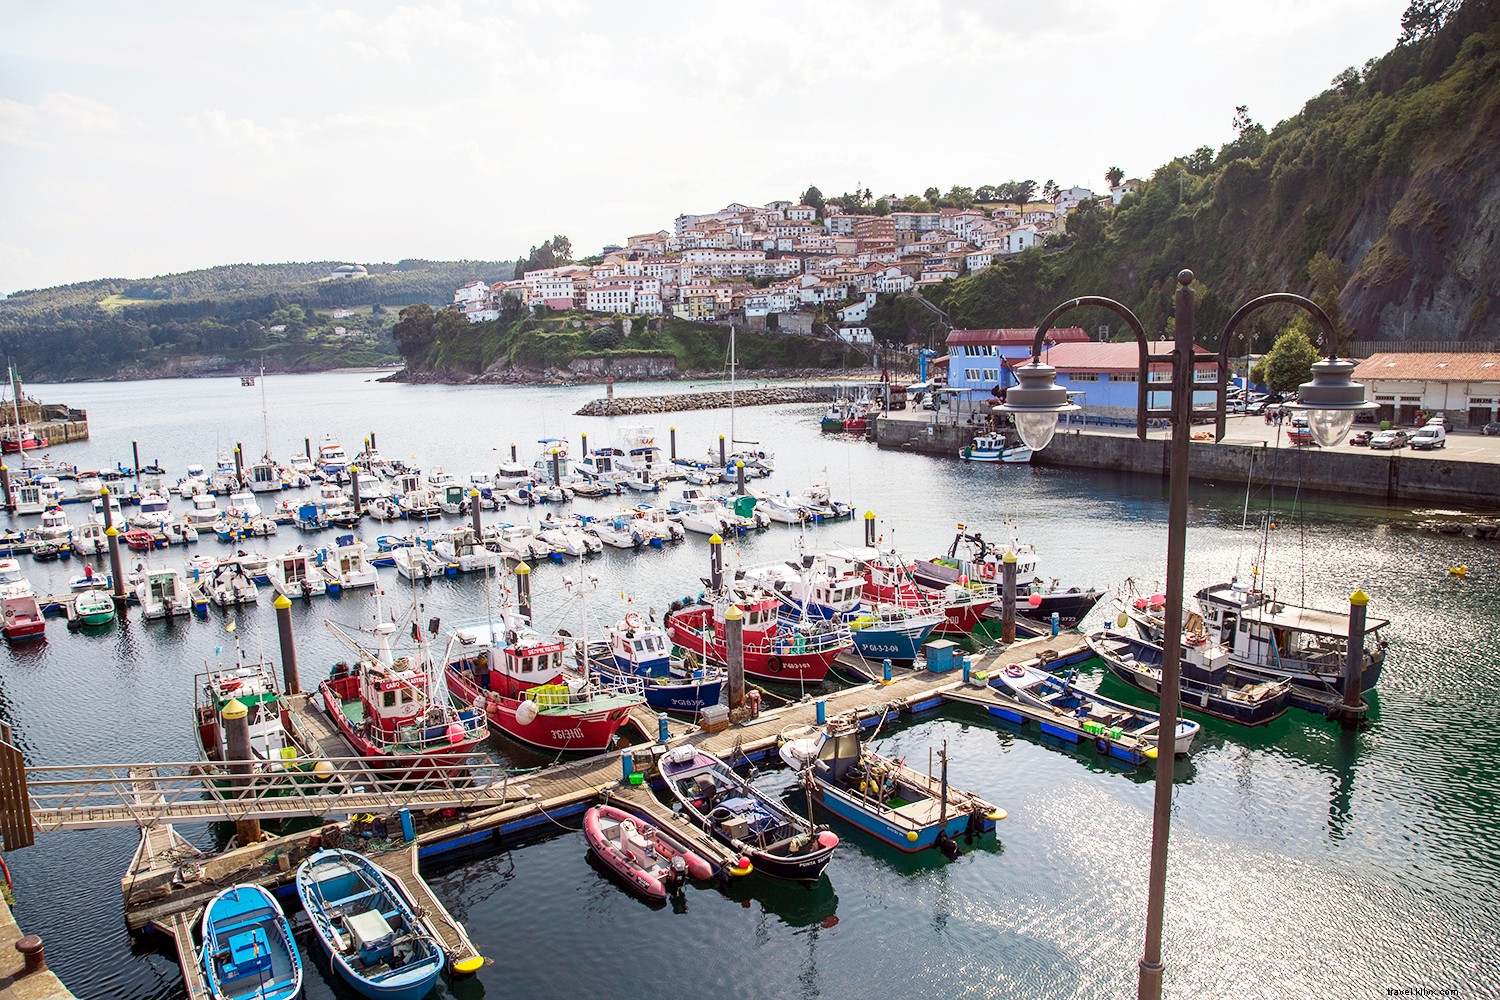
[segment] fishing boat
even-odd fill
[[[1028,463],[1032,456],[1032,449],[1022,444],[1009,442],[1003,434],[982,434],[958,451],[958,456],[961,460],[982,463]]]
[[[48,440],[31,432],[28,426],[21,420],[19,406],[20,394],[20,381],[15,375],[13,367],[8,367],[8,384],[12,391],[12,423],[0,436],[0,450],[7,454],[19,453],[28,450],[48,447]]]
[[[318,553],[322,571],[329,586],[336,586],[342,590],[375,586],[378,582],[378,572],[365,556],[365,543],[351,535],[339,535],[334,544]]]
[[[1328,610],[1297,605],[1263,589],[1235,581],[1203,588],[1197,592],[1202,624],[1210,635],[1229,648],[1232,665],[1266,679],[1289,679],[1293,684],[1292,703],[1310,711],[1325,712],[1342,702],[1345,685],[1343,673],[1348,654],[1351,623],[1348,610]],[[1386,660],[1387,642],[1380,634],[1390,621],[1366,616],[1361,641],[1361,692],[1374,690]],[[1189,630],[1197,624],[1194,616],[1188,616]]]
[[[29,592],[29,587],[26,593],[8,593],[0,601],[0,614],[3,614],[3,623],[0,627],[5,639],[12,642],[18,642],[45,637],[45,620],[36,597]]]
[[[174,568],[155,568],[145,570],[135,589],[136,595],[144,616],[148,620],[164,618],[191,613],[193,601],[190,590],[182,574]]]
[[[1055,613],[1061,628],[1074,628],[1106,593],[1095,587],[1064,586],[1057,578],[1048,580],[1038,575],[1038,556],[1034,546],[1019,539],[1013,527],[1008,524],[1010,538],[1002,545],[988,540],[979,532],[970,532],[960,523],[947,554],[912,564],[914,580],[920,585],[934,590],[959,585],[1000,597],[1004,576],[1004,560],[1007,553],[1016,557],[1016,613],[1042,623],[1049,623]],[[997,612],[993,605],[987,614],[991,618]]]
[[[663,630],[636,612],[631,612],[608,627],[605,640],[590,645],[590,661],[594,671],[607,684],[617,679],[630,679],[643,683],[646,702],[652,709],[696,714],[706,707],[719,703],[726,672],[721,668],[693,657],[672,657],[670,641]]]
[[[39,525],[33,531],[34,537],[43,540],[56,543],[66,543],[70,541],[73,528],[61,506],[52,506],[43,511]]]
[[[326,579],[316,564],[314,552],[298,546],[271,561],[267,569],[267,576],[270,584],[278,594],[289,599],[308,598],[325,595],[327,588]]]
[[[448,685],[460,702],[482,707],[492,727],[519,741],[551,751],[602,751],[610,747],[633,706],[643,703],[644,695],[640,684],[604,686],[593,679],[572,674],[565,666],[568,640],[540,634],[512,607],[508,605],[495,609],[495,619],[463,624],[451,631],[444,659]]]
[[[1096,751],[1136,765],[1158,758],[1160,743],[1160,715],[1077,687],[1075,671],[1060,676],[1028,663],[1012,663],[995,672],[988,681],[997,703],[985,707],[993,715],[1018,724],[1036,722],[1044,734],[1072,744],[1093,744]],[[1178,717],[1173,753],[1180,756],[1188,754],[1201,730],[1199,722]]]
[[[475,536],[471,527],[463,527],[445,531],[433,541],[431,552],[445,567],[461,573],[482,572],[499,568],[502,563],[501,554],[488,548]]]
[[[602,544],[621,549],[639,549],[647,543],[647,536],[635,522],[630,512],[622,511],[612,515],[594,518],[588,523],[587,528]]]
[[[148,492],[142,494],[137,510],[128,520],[129,527],[151,530],[158,529],[172,519],[168,498],[160,493]]]
[[[689,879],[706,880],[713,876],[713,867],[676,837],[625,811],[608,805],[591,807],[584,815],[583,827],[586,839],[597,857],[631,889],[649,900],[665,900],[669,894],[680,889]]]
[[[377,591],[376,625],[366,630],[376,642],[373,650],[336,623],[325,620],[325,627],[356,654],[353,662],[337,662],[318,689],[324,709],[355,753],[380,768],[401,770],[429,766],[457,768],[487,737],[484,715],[477,707],[456,708],[452,703],[444,671],[433,662],[419,623],[411,623],[415,649],[400,656],[394,655],[390,637],[396,630],[395,623],[381,618]]]
[[[1291,704],[1291,681],[1268,681],[1231,668],[1229,650],[1200,633],[1185,633],[1180,658],[1180,702],[1183,708],[1247,726],[1264,725],[1283,715]],[[1114,675],[1148,694],[1159,697],[1163,648],[1138,636],[1111,630],[1097,630],[1086,635],[1088,645]]]
[[[214,897],[205,908],[202,920],[202,950],[199,958],[210,997],[217,1000],[291,1000],[301,992],[303,975],[301,958],[292,934],[290,923],[269,891],[258,885],[248,884],[229,887]]]
[[[116,616],[115,600],[106,592],[99,589],[88,589],[77,594],[73,599],[73,620],[84,626],[100,626],[107,625],[114,621]]]
[[[756,789],[723,761],[700,748],[684,745],[670,749],[659,762],[661,776],[689,819],[716,838],[742,854],[740,869],[751,867],[771,877],[808,882],[816,881],[822,874],[840,840],[835,833],[793,813],[776,798]]]
[[[296,890],[317,936],[341,978],[362,995],[373,1000],[422,1000],[433,987],[446,961],[440,942],[402,885],[362,855],[349,851],[328,849],[315,852],[297,867]]]
[[[349,463],[348,457],[342,445],[335,441],[331,435],[325,437],[323,442],[320,446],[316,466],[326,479],[335,480],[346,474]]]
[[[713,596],[711,602],[696,598],[673,602],[663,620],[667,633],[680,648],[695,655],[699,661],[728,664],[726,613],[732,604],[742,613],[744,666],[748,676],[784,684],[816,684],[823,680],[836,656],[853,645],[848,628],[830,619],[810,619],[793,623],[780,619],[778,597],[749,581],[733,592]]]
[[[985,611],[999,598],[993,589],[972,588],[965,583],[955,583],[936,589],[921,586],[917,581],[914,567],[889,548],[862,547],[824,552],[826,558],[850,564],[864,576],[863,599],[871,605],[893,605],[921,613],[941,612],[945,618],[933,631],[940,634],[967,636],[981,620]]]
[[[224,607],[258,603],[259,591],[255,580],[238,561],[231,559],[217,562],[210,571],[199,576],[198,582],[209,600],[217,606]]]
[[[209,667],[194,676],[196,734],[200,758],[208,763],[221,764],[229,759],[227,732],[222,720],[225,708],[234,700],[246,710],[253,773],[273,788],[277,781],[310,773],[322,782],[332,777],[331,767],[317,768],[318,759],[312,755],[297,731],[296,718],[283,697],[273,665],[265,660],[242,661],[230,667]]]
[[[396,547],[392,552],[392,563],[401,577],[410,580],[427,580],[443,576],[445,572],[445,563],[429,549],[430,540],[424,540],[424,544],[409,544]]]
[[[184,520],[195,528],[201,531],[211,531],[216,521],[225,513],[218,507],[216,497],[210,493],[201,493],[192,497],[192,509],[184,514]]]
[[[828,812],[907,854],[938,846],[950,859],[958,854],[956,836],[962,832],[981,833],[992,830],[1005,813],[974,794],[953,788],[948,784],[946,742],[940,754],[941,775],[924,774],[906,766],[905,762],[881,755],[860,739],[859,726],[851,719],[840,717],[810,731],[804,726],[782,735],[778,752],[785,765],[799,773],[810,798]]]
[[[102,555],[108,552],[108,538],[104,533],[104,526],[100,523],[91,521],[80,526],[75,530],[72,540],[72,546],[74,553],[80,556],[95,556]]]

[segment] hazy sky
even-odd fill
[[[1228,140],[1236,104],[1268,127],[1295,113],[1339,71],[1390,49],[1407,0],[1343,0],[962,2],[583,2],[579,0],[421,4],[147,3],[0,0],[0,293],[102,277],[140,277],[240,261],[511,258],[558,232],[581,253],[728,203],[794,198],[812,182],[830,196],[862,184],[878,194],[1029,178],[1100,189],[1109,165],[1143,177],[1175,155]]]

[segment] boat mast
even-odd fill
[[[260,391],[262,399],[263,440],[264,444],[263,459],[270,462],[267,406],[265,384],[265,373],[263,357],[260,362]]]
[[[735,443],[735,403],[736,375],[737,359],[735,345],[735,326],[731,323],[729,347],[730,397],[730,416],[731,420],[730,431],[730,444],[732,448]]]

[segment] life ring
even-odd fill
[[[640,615],[634,612],[630,612],[625,616],[624,623],[627,629],[638,629],[642,627],[642,620]]]
[[[772,654],[767,657],[766,664],[767,669],[770,673],[777,674],[781,673],[783,666],[783,662],[780,655]]]
[[[990,562],[982,562],[979,566],[979,574],[982,578],[989,579],[994,579],[996,575],[994,563]]]
[[[401,705],[398,714],[401,718],[415,718],[419,713],[420,706],[415,700]]]
[[[1019,678],[1025,675],[1025,668],[1018,664],[1008,664],[1005,669],[1005,673],[1012,678]]]

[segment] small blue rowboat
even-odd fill
[[[419,1000],[431,990],[447,958],[429,927],[419,918],[403,887],[362,855],[342,850],[322,850],[310,856],[297,868],[296,888],[317,934],[339,974],[362,995],[379,1000]]]
[[[269,1000],[290,1000],[302,989],[302,962],[288,922],[276,901],[268,891],[257,885],[238,885],[221,892],[205,908],[202,925],[203,948],[200,958],[211,998]]]

